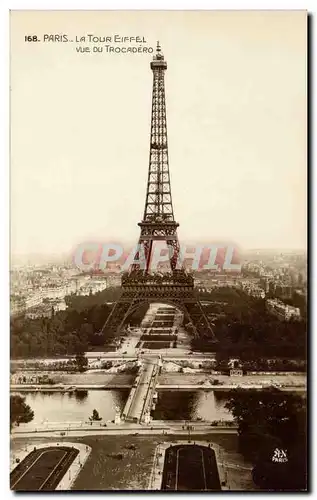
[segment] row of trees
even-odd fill
[[[69,309],[59,312],[50,318],[44,318],[30,319],[23,317],[11,319],[11,357],[26,357],[48,356],[74,354],[88,350],[89,345],[101,345],[105,343],[107,339],[99,333],[103,326],[106,319],[110,313],[112,307],[105,304],[101,306],[95,306],[90,309],[79,312],[73,309]]]
[[[56,313],[50,318],[44,318],[30,319],[23,316],[11,318],[11,358],[48,356],[69,355],[82,353],[97,346],[103,346],[111,343],[114,339],[106,332],[100,333],[113,307],[110,302],[115,302],[120,294],[120,288],[110,288],[90,296],[79,296],[73,295],[66,297],[67,309]],[[147,309],[147,305],[136,310],[129,320],[132,325],[140,324]]]
[[[90,309],[96,306],[102,306],[106,302],[113,302],[117,301],[120,296],[120,287],[110,287],[91,295],[87,296],[72,294],[64,298],[68,308],[76,311],[81,312],[85,310]]]
[[[197,350],[221,352],[229,356],[242,353],[250,359],[258,357],[287,357],[301,359],[306,359],[306,338],[307,324],[305,320],[281,321],[266,310],[264,299],[256,299],[246,294],[240,290],[224,287],[211,292],[210,300],[215,302],[205,307],[206,314],[212,319],[215,335],[219,341],[216,345],[207,338],[192,339],[192,348]],[[221,297],[222,304],[217,303]],[[204,299],[204,295],[200,299]]]
[[[238,360],[233,363],[231,367],[230,359],[231,357],[226,352],[218,351],[216,354],[216,362],[214,369],[225,373],[229,373],[230,367],[235,368],[241,368],[244,373],[252,371],[288,372],[306,372],[307,368],[306,360],[282,358],[277,358],[255,357],[251,354],[243,352],[239,353]]]

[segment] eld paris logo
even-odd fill
[[[275,462],[284,463],[288,461],[287,455],[285,451],[280,449],[276,448],[272,457],[272,462]]]

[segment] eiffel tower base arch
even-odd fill
[[[181,286],[177,283],[166,284],[153,286],[149,278],[146,285],[136,284],[132,287],[122,287],[122,294],[120,298],[114,305],[103,327],[102,332],[112,335],[118,335],[129,316],[143,304],[161,303],[175,307],[184,314],[184,319],[191,324],[192,333],[196,338],[203,337],[207,337],[216,342],[216,339],[208,318],[192,286]]]

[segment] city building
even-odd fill
[[[259,286],[258,282],[254,282],[254,280],[253,280],[247,279],[249,280],[240,280],[239,285],[242,290],[249,295],[254,297],[256,298],[260,298],[264,299],[266,294],[264,289]]]
[[[281,301],[277,299],[268,299],[266,302],[266,306],[269,312],[273,314],[279,318],[279,319],[289,321],[287,320],[294,319],[300,319],[301,315],[300,314],[300,310],[298,307],[294,307],[284,303]]]

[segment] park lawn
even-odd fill
[[[170,348],[171,343],[169,342],[144,342],[143,346],[141,346],[145,349],[166,349]]]

